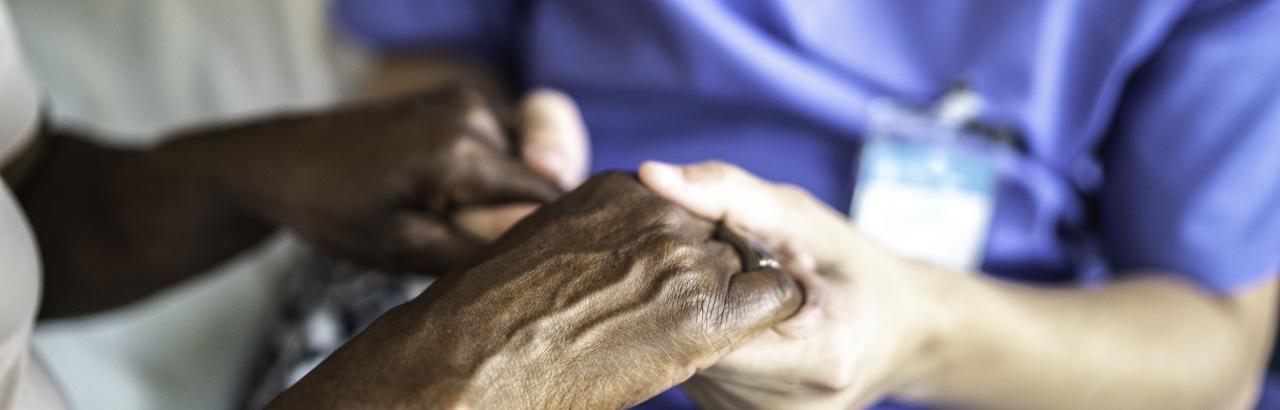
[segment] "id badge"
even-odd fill
[[[869,113],[869,137],[864,144],[856,172],[857,185],[852,200],[851,217],[855,225],[868,235],[900,255],[968,271],[979,269],[985,250],[985,242],[995,206],[997,175],[989,144],[983,139],[941,124],[927,115],[885,103],[877,103]]]

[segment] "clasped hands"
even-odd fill
[[[498,127],[455,122],[444,132],[425,121],[388,129],[406,141],[399,149],[412,148],[414,134],[452,135],[440,158],[410,157],[405,160],[434,163],[421,171],[427,182],[389,176],[370,178],[354,165],[339,176],[385,181],[417,205],[390,214],[374,212],[373,227],[394,227],[392,238],[419,237],[389,254],[362,254],[369,244],[342,239],[350,230],[330,230],[328,220],[280,220],[330,249],[377,264],[452,266],[456,268],[417,298],[383,316],[273,402],[273,407],[334,407],[617,408],[635,404],[684,381],[699,404],[726,407],[856,406],[880,396],[931,366],[903,366],[904,358],[935,347],[915,323],[928,323],[904,295],[892,295],[893,285],[904,263],[857,233],[844,217],[797,188],[769,183],[728,164],[712,162],[682,167],[648,162],[634,175],[614,172],[598,175],[522,220],[482,251],[474,244],[486,235],[468,232],[498,232],[533,209],[533,203],[502,211],[466,209],[482,204],[547,200],[560,187],[571,187],[585,172],[585,143],[540,163],[524,144],[524,165],[501,156],[512,151]],[[784,269],[745,269],[737,250],[713,236],[719,223],[746,234],[780,257]],[[286,210],[304,202],[284,200],[257,207],[284,215],[309,215]],[[355,112],[363,122],[375,122],[388,114]],[[573,128],[577,118],[551,119],[553,126]],[[384,187],[355,184],[371,196]],[[433,107],[411,104],[404,109],[431,111]],[[465,250],[450,245],[464,237]],[[324,197],[313,191],[298,198]],[[369,225],[357,219],[344,226]],[[854,337],[875,332],[885,337]],[[515,183],[498,182],[513,174]],[[389,156],[375,151],[369,158]]]

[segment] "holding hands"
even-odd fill
[[[738,254],[729,243],[713,239],[717,223],[694,215],[657,196],[629,175],[607,172],[518,223],[489,250],[486,261],[462,273],[444,277],[416,299],[389,312],[277,399],[276,406],[386,407],[432,405],[442,407],[508,408],[616,408],[635,404],[690,377],[756,335],[793,314],[801,303],[801,291],[787,274],[770,268],[743,272]]]
[[[940,314],[910,292],[917,286],[929,286],[929,278],[905,266],[911,262],[902,260],[855,230],[847,218],[798,188],[764,181],[734,166],[717,162],[705,162],[681,167],[651,162],[640,167],[640,178],[662,196],[705,218],[719,220],[744,232],[778,255],[783,267],[803,285],[806,301],[800,312],[742,346],[686,384],[687,390],[702,405],[717,408],[847,408],[867,405],[891,392],[908,387],[909,383],[940,365],[941,348],[935,337]]]

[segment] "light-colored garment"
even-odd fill
[[[20,44],[25,48],[29,70],[49,99],[48,114],[54,126],[71,126],[92,131],[96,138],[108,138],[111,144],[150,145],[173,129],[265,115],[277,111],[328,106],[361,85],[360,74],[364,66],[361,56],[333,39],[327,15],[328,0],[108,0],[8,0]]]
[[[27,65],[45,97],[46,115],[53,127],[76,127],[111,145],[146,146],[158,143],[175,129],[267,115],[280,111],[331,105],[359,85],[363,62],[357,54],[330,39],[326,0],[0,0],[10,5],[19,42],[25,50]],[[299,251],[286,234],[192,278],[125,307],[76,318],[40,321],[32,339],[34,348],[74,409],[223,409],[236,407],[277,299],[276,285]]]
[[[32,356],[30,340],[40,293],[40,267],[32,233],[7,185],[0,182],[0,408],[45,409],[66,407],[58,390],[51,381],[40,362]],[[6,3],[0,1],[0,164],[7,162],[29,139],[35,127],[39,102],[35,87],[25,70],[20,54],[12,36]]]

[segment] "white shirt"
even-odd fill
[[[227,120],[260,117],[279,111],[330,105],[362,86],[363,61],[330,30],[328,0],[0,0],[8,3],[26,66],[39,85],[44,118],[53,126],[77,130],[105,145],[133,147],[154,145],[172,131]],[[75,409],[210,409],[238,407],[247,378],[279,303],[278,281],[294,265],[300,247],[283,236],[190,279],[121,308],[88,315],[39,322],[32,338],[33,349]]]
[[[31,355],[30,339],[40,296],[40,267],[33,236],[12,193],[6,184],[0,182],[0,409],[65,408],[65,403],[41,364]],[[35,130],[39,101],[35,86],[27,73],[10,29],[11,23],[6,2],[0,1],[0,164],[6,163],[23,148]]]

